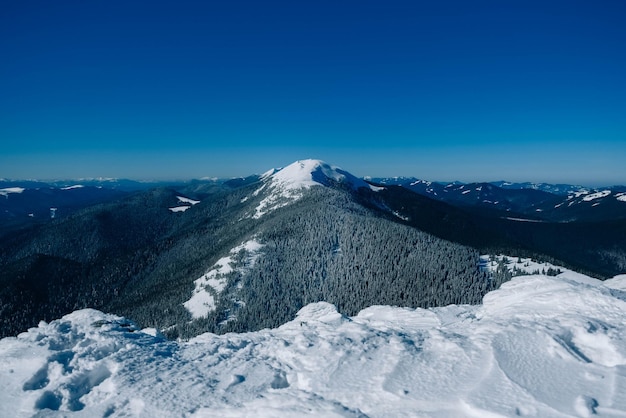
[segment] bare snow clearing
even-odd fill
[[[169,208],[170,211],[175,213],[178,212],[184,212],[190,208],[192,206],[176,206],[178,207],[173,207]]]
[[[200,201],[181,196],[176,196],[179,202],[184,205],[169,208],[169,210],[176,213],[177,212],[184,212],[190,208],[191,207],[199,203],[200,203]]]
[[[201,202],[197,200],[195,200],[181,196],[177,196],[177,199],[182,203],[187,203],[193,206]]]
[[[550,270],[574,273],[574,272],[564,267],[551,264],[547,262],[539,262],[529,258],[525,258],[502,255],[493,256],[489,255],[483,255],[480,257],[482,265],[486,266],[489,271],[495,271],[498,267],[498,263],[504,262],[505,265],[510,272],[514,272],[518,271],[527,274],[545,274],[545,271]]]
[[[246,270],[252,268],[260,254],[263,244],[253,239],[242,244],[230,250],[229,255],[218,260],[210,270],[202,276],[194,281],[195,288],[191,297],[188,301],[183,304],[195,319],[205,317],[211,312],[215,310],[216,304],[216,299],[225,289],[233,273],[245,273]]]

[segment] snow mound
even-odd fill
[[[310,304],[302,308],[297,314],[296,319],[302,323],[305,322],[314,322],[339,325],[348,320],[345,316],[339,313],[334,305],[326,302],[318,302],[320,303]]]
[[[351,319],[340,314],[331,304],[320,302],[302,308],[295,319],[277,328],[241,334],[204,334],[185,342],[166,341],[152,330],[143,332],[129,320],[92,310],[80,310],[48,324],[43,323],[16,338],[0,339],[0,415],[9,417],[50,416],[240,417],[249,416],[400,417],[531,416],[552,417],[575,416],[624,416],[626,412],[626,291],[626,275],[618,276],[605,283],[589,278],[582,280],[536,275],[518,277],[485,296],[483,306],[451,306],[426,310],[377,306],[367,308]]]
[[[363,187],[377,191],[381,189],[375,187],[336,166],[332,166],[320,160],[308,159],[295,162],[279,170],[271,170],[260,176],[264,183],[253,195],[257,195],[264,190],[267,195],[258,205],[252,217],[256,219],[271,211],[289,204],[301,198],[304,190],[314,186],[323,186],[342,185],[357,189]]]

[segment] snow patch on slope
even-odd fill
[[[77,185],[73,185],[61,188],[60,190],[69,190],[83,188],[86,186],[79,184],[75,184]]]
[[[400,219],[402,219],[404,221],[409,221],[410,219],[410,218],[403,215],[400,212],[396,211],[392,211],[393,215]]]
[[[610,195],[612,191],[608,190],[605,190],[590,194],[589,194],[583,197],[583,201],[591,201],[597,199],[606,197]]]
[[[502,219],[510,220],[511,221],[522,222],[541,223],[546,222],[542,220],[529,219],[525,218],[507,217],[502,217]]]
[[[368,183],[335,166],[331,166],[321,160],[308,159],[295,162],[277,171],[271,170],[265,173],[261,177],[265,184],[255,191],[252,195],[257,196],[263,189],[267,195],[256,208],[252,217],[257,219],[269,212],[299,200],[303,195],[305,190],[313,186],[328,185],[339,183],[345,184],[355,189],[363,187],[370,188]],[[371,190],[377,191],[378,187]]]
[[[243,273],[247,270],[252,268],[260,255],[260,250],[264,245],[253,239],[242,244],[230,250],[229,255],[218,260],[210,270],[202,276],[194,281],[195,288],[190,299],[182,304],[192,315],[194,319],[205,317],[216,308],[216,299],[225,289],[234,273]]]
[[[581,189],[574,191],[569,194],[568,195],[568,199],[577,198],[581,197],[582,196],[589,195],[590,191],[586,189],[582,188]]]
[[[195,205],[201,202],[199,200],[195,200],[181,196],[176,196],[180,203],[187,203],[193,206],[194,205]]]
[[[82,416],[166,416],[170,417],[247,416],[340,416],[345,417],[456,416],[623,416],[626,412],[626,291],[626,275],[610,280],[610,287],[590,277],[586,282],[536,275],[515,278],[484,297],[484,305],[418,309],[373,306],[348,319],[329,304],[322,302],[303,307],[295,319],[278,328],[242,334],[204,334],[186,342],[167,341],[143,332],[126,319],[92,310],[77,311],[49,324],[43,323],[16,338],[0,339],[0,400],[3,415],[20,418],[36,415],[65,416],[77,411]]]
[[[181,196],[176,196],[179,202],[183,204],[184,205],[168,208],[172,212],[184,212],[190,208],[191,207],[199,203],[200,203],[200,201]]]
[[[180,212],[184,212],[190,208],[192,206],[176,206],[178,207],[174,207],[168,208],[170,211],[175,213]]]
[[[11,188],[6,188],[0,189],[0,195],[7,197],[8,197],[8,194],[17,194],[21,193],[26,189],[19,187],[9,187]]]

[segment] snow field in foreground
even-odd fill
[[[81,310],[12,338],[0,339],[0,416],[170,417],[309,416],[350,417],[498,417],[521,416],[559,417],[572,416],[626,416],[626,274],[602,283],[593,279],[533,275],[516,278],[485,296],[483,306],[451,306],[426,310],[379,306],[367,308],[351,319],[339,314],[332,305],[322,302],[305,306],[294,320],[276,329],[240,334],[204,334],[185,342],[166,341],[152,330],[144,332],[125,319],[93,310]]]

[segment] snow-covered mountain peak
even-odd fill
[[[307,159],[297,161],[276,172],[270,176],[273,183],[288,188],[308,188],[315,185],[329,185],[332,183],[343,183],[348,184],[355,188],[364,187],[370,187],[365,181],[354,176],[338,167],[329,165],[323,161],[314,159]]]
[[[371,186],[363,180],[338,167],[329,165],[323,161],[315,159],[307,159],[297,161],[281,169],[268,171],[260,177],[264,184],[253,194],[257,195],[262,192],[266,195],[256,208],[253,218],[259,218],[268,212],[298,200],[303,196],[303,191],[313,186],[331,186],[340,184],[345,185],[355,190],[363,187],[375,190],[381,189]]]
[[[280,185],[290,188],[307,188],[317,184],[313,179],[313,173],[320,167],[327,164],[319,160],[307,159],[297,161],[275,172],[271,175],[267,177],[273,184]]]

